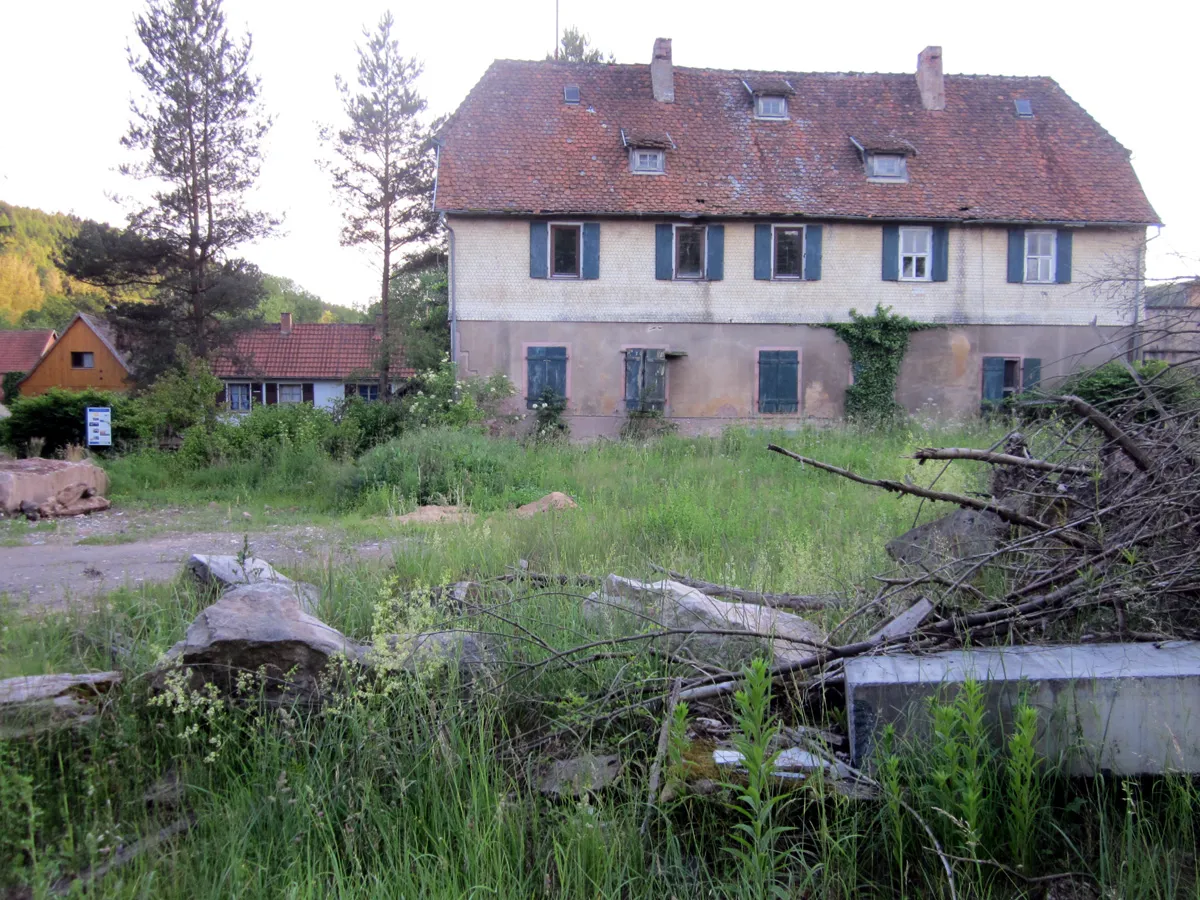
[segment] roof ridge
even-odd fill
[[[674,65],[674,72],[695,72],[736,76],[751,75],[777,75],[823,77],[842,77],[859,76],[882,77],[915,77],[915,71],[903,72],[862,71],[856,70],[834,71],[738,68],[723,68],[707,66],[690,66]],[[551,60],[526,60],[510,58],[495,58],[491,64],[512,63],[528,66],[552,66],[564,68],[615,69],[649,69],[649,63],[568,63]],[[1007,75],[984,73],[946,73],[944,78],[977,79],[990,79],[1016,81],[1038,80],[1055,81],[1052,76],[1040,74],[1032,75]]]

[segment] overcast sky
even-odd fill
[[[1199,64],[1194,40],[1200,28],[1200,3],[1153,1],[1141,4],[1028,2],[1014,4],[857,2],[756,4],[665,0],[643,3],[560,0],[560,21],[589,33],[595,46],[614,53],[619,63],[648,63],[655,36],[672,37],[676,65],[809,71],[913,72],[921,48],[941,43],[947,73],[1051,75],[1133,154],[1133,164],[1165,227],[1150,244],[1149,275],[1158,278],[1200,273],[1200,179],[1187,161],[1200,143],[1200,118],[1194,114]],[[137,86],[125,60],[138,0],[0,0],[0,35],[6,81],[0,95],[0,200],[122,224],[125,211],[107,195],[137,189],[116,170],[125,156],[118,142],[128,123],[128,100]],[[286,218],[281,235],[243,250],[267,272],[288,276],[328,301],[361,307],[377,292],[377,270],[366,251],[338,247],[340,218],[326,177],[317,167],[317,123],[341,121],[333,75],[352,76],[362,26],[375,23],[389,4],[378,0],[301,3],[276,0],[225,0],[230,30],[254,35],[254,69],[262,78],[262,101],[275,119],[255,203]],[[425,61],[422,87],[434,114],[453,110],[494,58],[539,59],[554,46],[555,0],[443,1],[391,5],[402,50]]]

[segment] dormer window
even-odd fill
[[[786,119],[788,115],[787,110],[787,96],[764,94],[755,96],[756,117],[767,119]]]
[[[867,159],[868,176],[873,179],[892,181],[907,181],[906,158],[903,154],[871,153]]]
[[[630,163],[631,171],[635,174],[662,174],[665,170],[665,151],[661,149],[641,148],[633,147],[630,151]]]

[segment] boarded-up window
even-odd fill
[[[548,388],[561,398],[566,398],[567,351],[565,347],[553,347],[540,346],[527,348],[527,384],[526,399],[527,407],[531,408]]]
[[[625,406],[628,411],[661,411],[665,409],[666,386],[666,358],[664,349],[629,348],[625,352]]]
[[[760,413],[798,413],[798,389],[799,355],[797,350],[782,350],[768,351],[759,351],[759,398],[758,407]]]

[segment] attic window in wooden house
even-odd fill
[[[892,181],[907,181],[906,158],[903,154],[871,153],[867,159],[868,176],[873,179]]]
[[[566,85],[564,88],[564,100],[565,104],[578,105],[581,101],[579,85]]]
[[[788,117],[786,96],[780,95],[763,94],[755,96],[756,117],[766,119],[784,119]]]
[[[1034,114],[1031,100],[1026,99],[1016,99],[1014,101],[1017,118],[1033,118]]]
[[[90,352],[71,351],[71,367],[74,369],[89,369],[94,368],[94,354]]]
[[[665,167],[665,151],[661,149],[632,147],[630,151],[630,163],[631,171],[636,174],[663,174]]]

